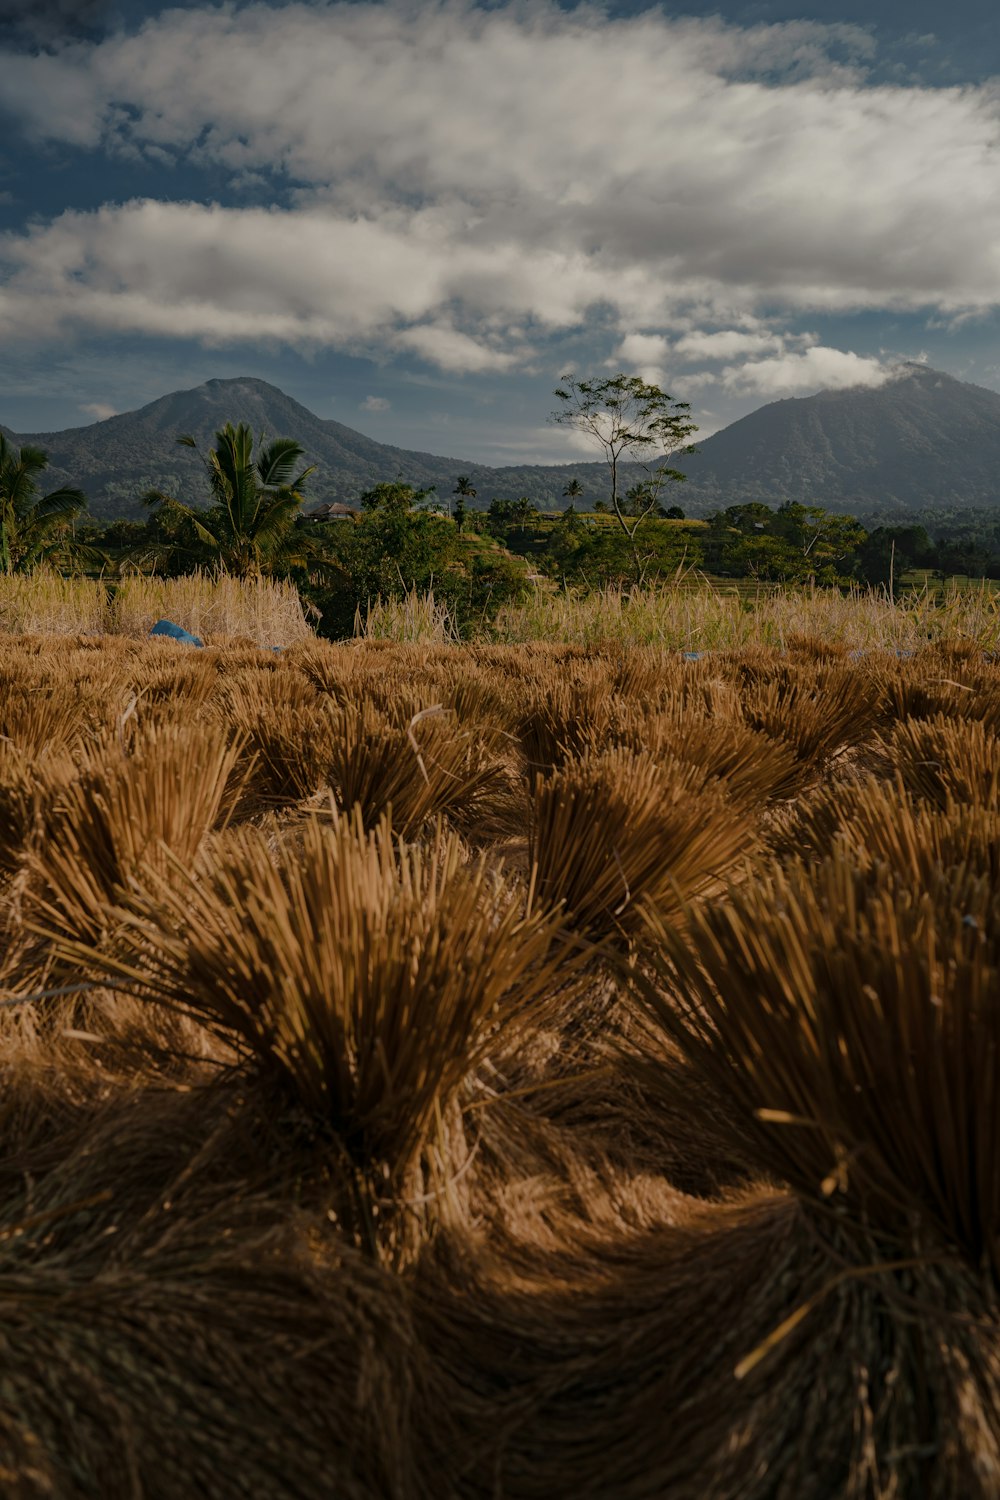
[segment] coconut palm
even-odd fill
[[[86,496],[77,488],[63,487],[41,496],[36,477],[47,467],[48,457],[44,450],[28,445],[17,448],[0,432],[0,568],[4,572],[25,571],[42,563],[63,561],[75,550],[70,533],[73,521],[86,506]]]
[[[303,500],[300,488],[316,466],[295,471],[304,450],[293,438],[278,438],[266,445],[264,434],[259,435],[255,460],[253,430],[247,423],[229,424],[215,434],[216,445],[204,458],[214,503],[207,511],[180,506],[192,523],[197,538],[213,555],[223,570],[241,576],[272,570],[278,563],[287,565],[304,559],[306,547],[293,544],[293,524]],[[177,439],[180,444],[197,449],[195,438],[185,435]],[[164,503],[166,496],[154,497]]]
[[[471,482],[469,476],[462,475],[457,477],[453,492],[458,498],[456,503],[454,515],[459,530],[463,528],[466,512],[465,499],[470,498],[475,498],[478,492]]]
[[[568,482],[563,491],[563,496],[569,498],[572,504],[575,500],[583,495],[583,487],[581,483],[578,479],[574,478]]]

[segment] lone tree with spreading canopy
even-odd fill
[[[602,449],[611,473],[611,507],[631,547],[637,583],[641,581],[643,571],[637,536],[642,524],[659,510],[661,488],[668,481],[682,481],[686,476],[668,462],[676,453],[690,454],[697,450],[686,441],[698,429],[689,416],[689,403],[676,401],[657,386],[623,373],[603,380],[582,380],[571,374],[563,375],[554,395],[563,403],[551,416],[551,421],[583,433]],[[642,462],[648,458],[656,462],[644,463],[646,478],[623,498],[619,492],[619,465],[625,462]]]

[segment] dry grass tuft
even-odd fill
[[[937,715],[925,720],[905,720],[895,726],[888,738],[881,742],[891,765],[897,769],[904,785],[916,795],[937,806],[944,806],[950,799],[992,812],[1000,808],[1000,738],[979,721],[957,721],[944,715]]]
[[[298,846],[273,850],[265,836],[251,830],[236,834],[215,848],[212,870],[196,882],[162,888],[123,920],[135,946],[135,960],[89,955],[109,976],[128,981],[142,994],[190,1013],[225,1040],[234,1041],[312,1117],[329,1129],[356,1170],[373,1175],[390,1201],[443,1119],[492,1027],[523,1021],[556,980],[565,952],[554,944],[555,918],[525,911],[522,897],[479,864],[464,866],[460,840],[441,831],[426,848],[396,843],[385,826],[367,836],[355,821],[306,822]]]
[[[496,733],[463,728],[452,713],[439,707],[417,710],[409,721],[393,719],[373,704],[346,706],[332,715],[328,775],[338,807],[347,813],[357,808],[364,827],[373,829],[391,809],[393,827],[408,836],[440,814],[446,814],[461,827],[474,828],[484,820],[502,820],[510,798]]]
[[[572,927],[598,940],[627,941],[640,931],[653,911],[665,917],[678,911],[684,900],[711,892],[753,845],[752,825],[722,793],[707,788],[699,768],[622,749],[575,758],[548,777],[536,777],[532,797],[529,845],[540,897],[553,906],[562,905]]]
[[[893,874],[913,882],[917,888],[929,885],[937,868],[959,868],[1000,881],[1000,811],[947,800],[939,806],[908,791],[897,774],[895,783],[884,783],[872,777],[853,782],[838,782],[820,789],[804,800],[770,837],[771,847],[784,856],[799,854],[821,858],[837,846],[845,850],[859,869],[868,870],[880,862]]]
[[[160,727],[148,731],[139,745],[130,752],[117,740],[96,745],[81,757],[70,774],[62,766],[41,780],[42,819],[27,861],[26,913],[63,935],[95,944],[105,931],[110,909],[130,892],[141,869],[154,870],[165,880],[192,866],[207,834],[225,821],[224,803],[240,773],[243,745],[223,728],[198,725]]]
[[[791,1186],[804,1202],[884,1244],[887,1259],[960,1252],[972,1266],[1000,1269],[1000,1151],[989,1123],[1000,1106],[1000,905],[989,878],[937,867],[926,890],[910,878],[890,879],[878,864],[861,871],[840,851],[814,870],[798,865],[730,892],[726,904],[694,911],[684,940],[661,929],[660,983],[638,981],[643,1004],[708,1085],[738,1106],[741,1130],[763,1169]]]

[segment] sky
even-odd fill
[[[386,443],[492,464],[565,461],[588,451],[580,435],[549,423],[560,375],[636,374],[689,404],[703,437],[773,399],[892,380],[902,361],[917,360],[1000,391],[1000,38],[992,0],[724,0],[719,5],[513,0],[350,0],[161,5],[152,0],[0,0],[0,422],[23,434],[83,425],[213,377],[252,375],[272,382],[316,412]]]

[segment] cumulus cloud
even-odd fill
[[[201,339],[217,344],[266,339],[299,345],[360,344],[374,336],[456,372],[509,368],[525,351],[517,326],[499,334],[487,328],[477,339],[453,324],[470,282],[491,278],[494,305],[508,305],[515,294],[505,281],[505,251],[471,246],[455,251],[440,227],[413,214],[406,223],[350,219],[326,209],[284,211],[144,200],[87,214],[70,212],[23,235],[0,236],[0,265],[7,273],[0,285],[0,333],[11,340],[84,327]],[[545,308],[528,297],[529,309],[544,319]]]
[[[788,352],[773,357],[728,367],[722,372],[721,383],[727,388],[741,392],[770,397],[811,393],[822,389],[877,388],[898,377],[900,367],[872,357],[860,356],[852,352],[816,345],[801,353]]]
[[[812,376],[825,356],[786,344],[758,318],[863,308],[930,309],[948,317],[1000,303],[1000,198],[994,191],[1000,98],[994,88],[871,87],[864,72],[872,38],[857,29],[800,22],[742,28],[714,19],[671,18],[657,8],[623,19],[588,4],[566,11],[544,0],[511,0],[485,8],[465,0],[295,4],[167,10],[133,33],[65,44],[37,57],[0,55],[0,106],[31,138],[197,166],[239,183],[271,182],[273,209],[146,201],[69,214],[0,240],[0,333],[27,338],[76,326],[234,341],[263,339],[409,352],[455,372],[507,371],[533,360],[536,336],[602,321],[632,369],[662,376],[669,361],[738,361],[745,390]]]
[[[91,416],[97,421],[103,421],[118,414],[118,408],[110,404],[99,402],[82,403],[79,410]]]
[[[390,401],[385,398],[373,395],[368,395],[359,405],[359,410],[366,412],[379,413],[388,411],[391,406]]]
[[[664,336],[632,332],[624,337],[606,364],[608,368],[624,367],[628,373],[635,374],[649,383],[663,387],[666,383],[666,360],[671,351],[670,340]]]
[[[749,332],[731,329],[713,331],[695,330],[685,334],[677,340],[673,347],[676,356],[686,360],[698,361],[707,359],[723,360],[775,351],[784,351],[788,336],[773,332]]]

